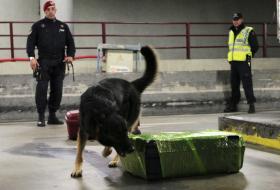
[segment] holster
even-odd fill
[[[251,68],[251,56],[247,55],[246,58],[246,60],[250,68]]]

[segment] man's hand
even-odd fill
[[[35,71],[35,70],[39,65],[39,63],[38,63],[36,58],[34,58],[30,60],[30,66],[33,71]]]
[[[70,57],[65,57],[64,62],[73,62],[73,57],[72,57],[68,56]]]

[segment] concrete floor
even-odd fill
[[[153,189],[159,189],[163,190],[174,189],[191,189],[242,190],[240,189],[261,190],[265,189],[274,190],[278,190],[280,186],[280,156],[279,152],[262,151],[258,149],[247,147],[243,167],[239,173],[228,175],[221,175],[194,177],[190,177],[175,179],[170,179],[154,182],[148,182],[139,178],[134,177],[118,168],[113,169],[107,168],[108,159],[103,159],[101,155],[102,146],[94,142],[89,142],[85,154],[85,161],[82,179],[71,179],[70,174],[74,163],[75,155],[75,142],[67,140],[66,126],[48,126],[45,128],[39,128],[35,127],[35,122],[27,122],[23,123],[0,123],[0,190],[28,190],[32,189],[49,190],[53,189],[66,190],[89,190],[93,189],[97,190],[110,189],[132,189],[136,190]],[[152,117],[143,117],[141,121],[141,126],[142,132],[148,132],[155,133],[163,131],[177,131],[213,129],[218,129],[218,118],[221,114],[207,114],[203,115],[190,115],[174,116]]]

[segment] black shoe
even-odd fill
[[[237,112],[238,110],[236,105],[229,105],[224,109],[224,113]]]
[[[139,130],[138,128],[131,133],[134,135],[140,135],[141,133],[140,129]]]
[[[45,119],[44,114],[39,114],[38,120],[37,123],[37,127],[45,127],[46,126],[45,121]]]
[[[38,121],[37,123],[37,127],[45,127],[46,126],[45,121]]]
[[[50,113],[47,124],[52,125],[60,125],[64,124],[64,122],[58,119],[54,113]]]
[[[250,104],[249,106],[248,113],[250,114],[255,113],[255,108],[254,104]]]
[[[140,124],[140,121],[138,121],[136,129],[131,133],[134,135],[141,135],[141,132],[139,128]]]

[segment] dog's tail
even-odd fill
[[[141,52],[145,59],[146,64],[146,68],[142,77],[133,81],[132,82],[132,83],[139,92],[142,93],[155,79],[157,74],[158,64],[156,54],[152,48],[148,46],[145,46],[141,48]]]

